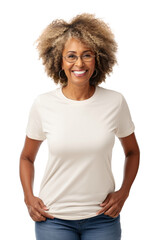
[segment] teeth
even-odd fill
[[[74,73],[78,74],[82,74],[86,72],[87,71],[74,71]]]

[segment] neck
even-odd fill
[[[89,98],[93,95],[95,91],[95,87],[93,86],[87,85],[89,86],[84,86],[70,85],[68,84],[67,86],[62,88],[62,91],[65,96],[70,99],[79,101],[81,100],[85,100]]]

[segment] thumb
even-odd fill
[[[39,203],[42,209],[43,208],[44,210],[48,210],[48,209],[41,199],[40,199]]]
[[[104,206],[105,205],[109,202],[109,196],[107,196],[107,197],[100,205],[100,206]]]
[[[112,193],[109,193],[106,198],[100,205],[101,206],[103,206],[109,203],[111,196]]]
[[[102,206],[103,206],[107,203],[104,202],[99,205]]]

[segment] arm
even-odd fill
[[[31,139],[26,136],[26,137],[23,149],[20,158],[20,177],[24,193],[24,199],[28,209],[30,215],[34,221],[45,221],[47,216],[49,218],[54,218],[47,213],[43,210],[47,210],[47,209],[42,200],[34,196],[33,191],[34,171],[34,163],[37,153],[42,142],[43,141],[35,140]]]
[[[138,168],[139,168],[140,152],[135,136],[135,134],[134,133],[129,136],[124,138],[119,138],[120,141],[122,145],[125,155],[125,162],[124,173],[124,177],[123,182],[121,187],[121,191],[124,192],[128,193],[128,196],[134,180],[137,174]]]
[[[119,138],[119,139],[121,143],[125,154],[125,158],[124,175],[123,182],[121,187],[118,191],[108,194],[107,198],[104,201],[100,206],[102,206],[101,210],[96,213],[99,214],[104,212],[104,213],[112,217],[117,217],[119,214],[123,206],[126,199],[128,198],[131,187],[137,174],[137,173],[139,166],[140,152],[136,139],[134,132],[132,134],[128,136],[123,138]]]

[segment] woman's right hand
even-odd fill
[[[47,217],[48,218],[54,219],[55,218],[51,215],[45,212],[46,211],[48,210],[46,206],[45,206],[43,202],[40,198],[33,196],[32,197],[25,199],[25,202],[28,209],[30,215],[33,220],[38,222],[43,221],[45,221]]]

